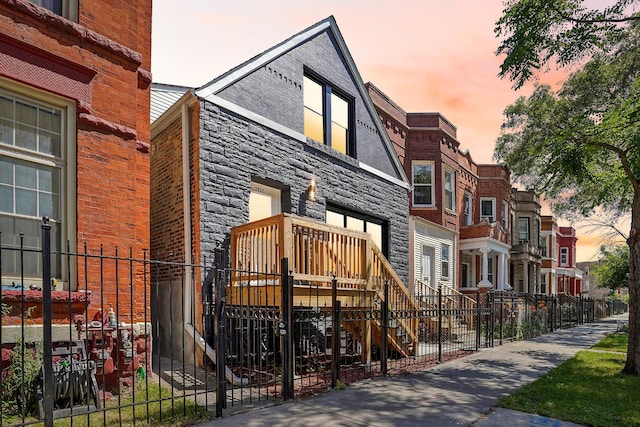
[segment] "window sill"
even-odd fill
[[[38,323],[42,318],[42,310],[43,292],[36,290],[2,290],[2,295],[1,300],[3,305],[9,306],[11,309],[8,315],[3,317],[3,325],[21,324],[23,320],[23,313],[22,308],[24,305],[24,312],[31,309],[30,319]],[[91,301],[91,293],[82,291],[78,292],[58,291],[51,291],[52,313],[52,319],[53,323],[67,323],[73,320],[74,316],[79,315],[84,315],[88,306]]]

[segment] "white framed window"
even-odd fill
[[[329,84],[318,79],[305,75],[303,79],[304,119],[304,135],[318,142],[326,145],[337,151],[350,156],[355,156],[350,129],[351,125],[351,102],[343,95]]]
[[[568,248],[566,247],[561,247],[560,250],[560,265],[565,266],[567,266],[569,261],[568,258]]]
[[[548,244],[549,236],[542,236],[541,239],[540,251],[540,255],[543,257],[547,257],[547,252],[548,254],[547,248]]]
[[[464,225],[471,225],[472,223],[472,209],[471,194],[467,192],[465,192],[463,202],[463,209]]]
[[[414,161],[412,165],[413,201],[413,205],[419,207],[434,207],[434,178],[434,162]]]
[[[508,226],[509,222],[508,202],[504,200],[503,200],[502,203],[502,225],[504,229],[508,231],[509,230]]]
[[[449,169],[445,169],[444,176],[444,181],[445,203],[445,208],[452,211],[455,210],[455,172]]]
[[[50,219],[52,249],[55,253],[52,258],[52,276],[62,280],[66,275],[66,265],[62,262],[60,253],[67,241],[75,248],[75,199],[76,195],[75,166],[75,108],[73,104],[62,99],[31,89],[0,80],[0,232],[3,246],[41,250],[41,226],[44,215]],[[19,252],[3,251],[3,281],[24,276],[31,283],[41,280],[41,256],[36,252],[23,252],[21,263]]]
[[[56,14],[66,18],[75,22],[77,22],[78,8],[78,0],[27,0],[30,2],[46,9]]]
[[[441,244],[441,276],[443,280],[449,280],[450,276],[450,246],[446,244]]]
[[[541,274],[540,279],[540,291],[542,294],[546,294],[547,292],[547,274],[545,273],[546,274]]]
[[[521,243],[526,241],[527,243],[529,240],[529,218],[527,217],[519,217],[518,220],[518,236],[519,240]]]
[[[480,219],[487,219],[491,222],[495,222],[496,214],[495,216],[496,206],[496,198],[480,198]]]

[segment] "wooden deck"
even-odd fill
[[[357,232],[288,214],[282,214],[233,228],[231,234],[231,267],[234,272],[227,294],[228,304],[269,306],[278,307],[280,303],[280,260],[287,257],[294,282],[294,306],[331,306],[331,291],[333,278],[337,279],[338,298],[344,306],[367,307],[373,300],[384,300],[384,285],[388,283],[388,302],[391,310],[417,310],[419,306],[385,257],[367,233]],[[399,319],[388,339],[393,348],[406,356],[411,355],[417,346],[417,319]],[[259,271],[267,274],[249,274],[242,271]]]

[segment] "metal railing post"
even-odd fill
[[[224,316],[226,301],[226,270],[222,251],[216,251],[215,258],[214,274],[215,280],[214,327],[216,358],[215,362],[216,366],[216,418],[223,416],[223,410],[226,406],[226,344],[225,321]]]
[[[385,280],[384,287],[384,299],[382,302],[382,326],[381,349],[381,369],[383,376],[387,376],[387,368],[388,346],[388,337],[389,315],[389,308],[388,304],[389,294],[389,285],[388,280]]]
[[[442,297],[442,286],[441,282],[438,286],[438,360],[441,364],[443,361],[443,344],[442,327],[443,307],[442,302],[443,304]]]
[[[283,341],[282,346],[283,352],[282,357],[283,369],[282,367],[283,379],[282,387],[284,400],[292,399],[294,397],[293,382],[294,377],[293,342],[294,338],[293,327],[293,282],[292,277],[289,272],[288,258],[282,258],[281,263],[282,287],[281,291],[282,305],[282,321],[285,333],[281,335]]]
[[[480,291],[481,290],[477,289],[476,294],[476,351],[478,351],[480,347],[481,332],[481,310]]]
[[[43,388],[44,408],[44,423],[46,427],[53,427],[53,413],[54,409],[53,388],[52,337],[52,311],[51,288],[51,227],[48,217],[43,217],[43,224],[41,225],[42,235],[42,277],[43,305],[42,309],[43,317],[43,358],[44,380]]]
[[[340,357],[341,334],[340,319],[340,302],[337,298],[337,279],[334,274],[332,281],[332,366],[332,374],[331,381],[332,388],[336,387],[339,379]]]

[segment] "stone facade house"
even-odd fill
[[[511,284],[515,291],[536,294],[541,293],[540,283],[541,265],[540,247],[542,243],[541,222],[539,197],[532,191],[521,191],[514,188],[512,192],[514,208],[513,213],[511,263]]]
[[[382,126],[334,19],[330,17],[310,27],[200,87],[177,94],[178,99],[152,123],[151,193],[151,247],[153,253],[172,253],[177,260],[198,263],[211,256],[216,248],[228,249],[232,246],[231,231],[235,227],[283,214],[308,219],[341,229],[346,228],[367,233],[403,281],[408,278],[408,183],[401,165]],[[254,256],[252,268],[274,270],[275,259],[261,264]],[[171,91],[169,86],[157,86],[156,100],[166,99]],[[191,334],[198,334],[199,325],[191,325],[187,319],[184,326]],[[200,307],[189,307],[185,316],[198,311]],[[194,292],[201,292],[196,282]]]

